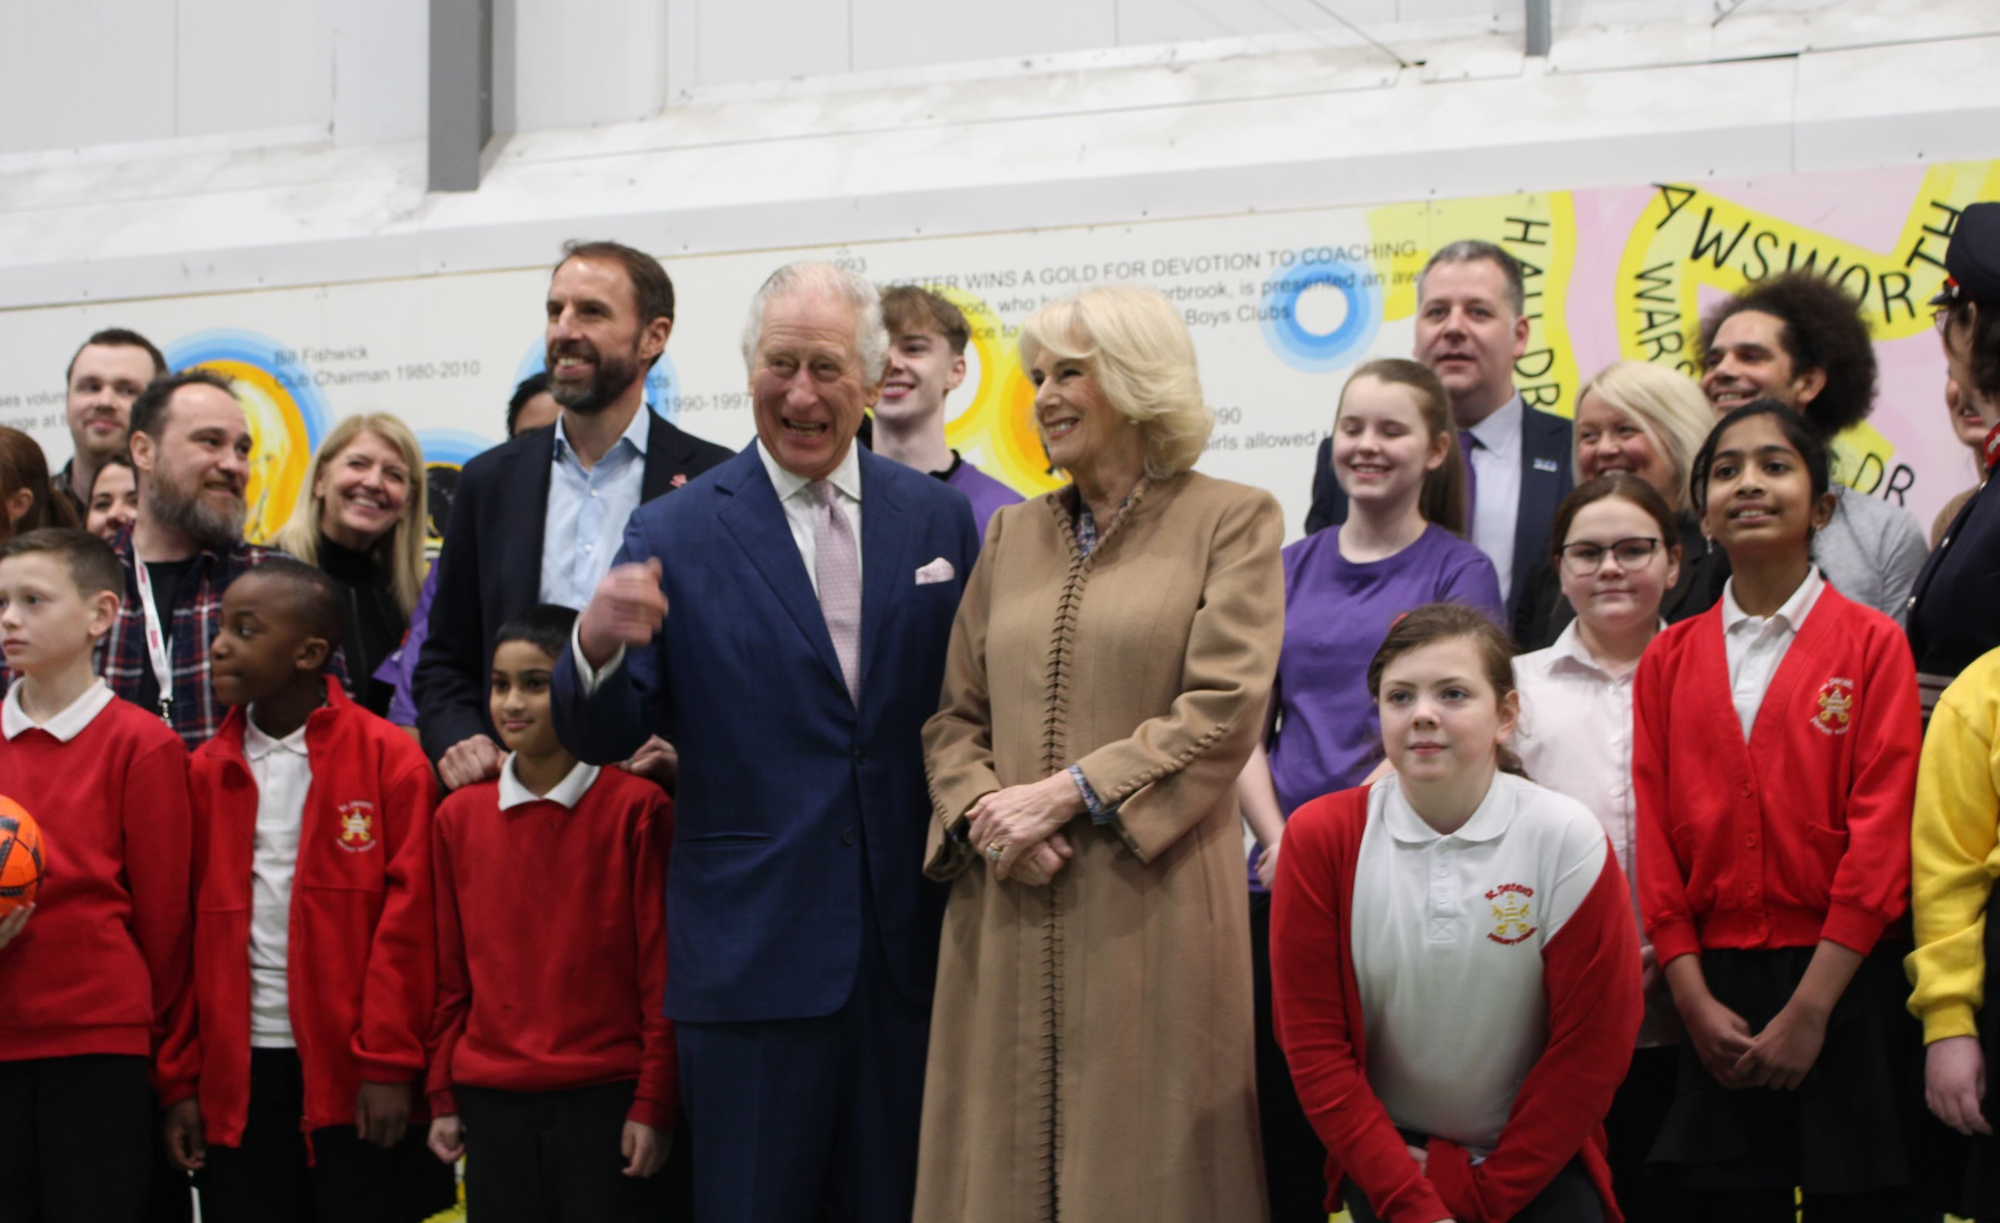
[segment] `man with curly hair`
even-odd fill
[[[1877,390],[1877,361],[1857,301],[1835,282],[1810,272],[1797,271],[1771,276],[1712,309],[1701,322],[1698,338],[1703,390],[1719,416],[1758,398],[1772,397],[1792,407],[1826,443],[1869,417]],[[1913,585],[1928,551],[1920,528],[1909,512],[1836,483],[1837,507],[1832,520],[1814,539],[1814,558],[1826,579],[1849,598],[1902,621]]]

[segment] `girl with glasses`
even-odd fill
[[[1529,777],[1584,804],[1602,824],[1621,868],[1632,873],[1636,815],[1632,784],[1633,678],[1642,655],[1662,628],[1662,601],[1677,585],[1682,565],[1677,516],[1653,485],[1637,474],[1617,473],[1586,480],[1560,506],[1552,534],[1551,571],[1560,577],[1562,596],[1575,615],[1550,647],[1519,656],[1513,663],[1523,713],[1514,743]],[[1642,945],[1642,982],[1648,1008],[1633,1063],[1606,1119],[1611,1169],[1618,1200],[1631,1223],[1687,1218],[1673,1184],[1647,1172],[1646,1159],[1662,1118],[1673,1099],[1680,1033],[1652,948]]]

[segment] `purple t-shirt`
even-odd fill
[[[977,529],[982,541],[990,518],[1000,507],[1021,502],[1024,498],[1008,486],[982,472],[971,463],[959,458],[954,467],[943,479],[946,484],[961,491],[971,503]]]
[[[1467,604],[1504,626],[1506,619],[1494,565],[1477,547],[1432,524],[1415,542],[1390,558],[1368,563],[1352,563],[1339,554],[1338,527],[1325,529],[1283,549],[1286,603],[1285,628],[1274,693],[1280,721],[1268,744],[1271,771],[1281,809],[1286,817],[1309,800],[1358,785],[1379,760],[1379,721],[1365,684],[1368,666],[1396,617],[1422,604],[1447,601]],[[1253,847],[1251,876],[1254,888],[1256,853]]]

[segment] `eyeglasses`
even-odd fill
[[[1592,542],[1569,544],[1559,550],[1565,570],[1574,576],[1583,577],[1594,575],[1601,570],[1606,556],[1614,556],[1621,569],[1632,570],[1644,567],[1653,557],[1662,543],[1656,537],[1620,539],[1608,547]]]

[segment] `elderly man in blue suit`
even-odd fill
[[[978,545],[969,504],[958,491],[853,444],[884,377],[887,345],[876,289],[863,279],[823,263],[797,263],[778,270],[754,298],[743,342],[758,439],[734,458],[632,516],[618,561],[585,608],[555,681],[555,722],[565,744],[586,762],[614,763],[656,733],[678,744],[681,767],[668,887],[669,975],[666,1007],[678,1030],[684,1106],[694,1135],[696,1218],[703,1223],[811,1223],[828,1215],[854,1223],[905,1222],[911,1215],[928,1022],[944,893],[919,871],[929,812],[919,729],[937,705],[950,627]]]

